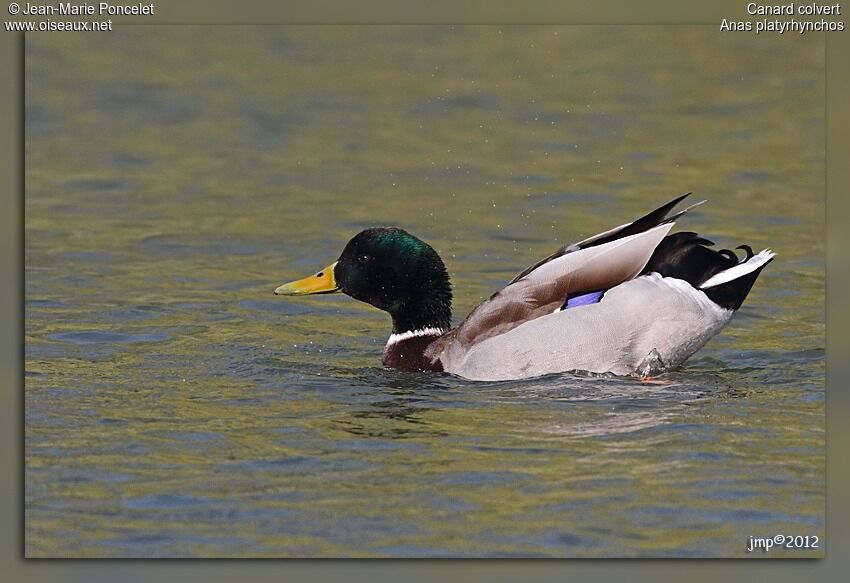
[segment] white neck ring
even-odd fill
[[[446,332],[443,329],[434,327],[429,327],[425,328],[401,333],[395,333],[390,336],[387,342],[387,347],[401,341],[416,337],[429,336],[440,336]]]

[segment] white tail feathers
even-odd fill
[[[700,285],[700,289],[705,289],[717,286],[731,281],[753,272],[767,264],[776,255],[769,249],[765,249],[749,258],[748,260],[716,274]]]

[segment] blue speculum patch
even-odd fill
[[[571,297],[568,297],[561,310],[564,310],[580,306],[594,304],[599,302],[604,294],[605,290],[592,292]]]

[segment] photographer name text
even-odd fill
[[[44,4],[24,4],[20,9],[20,14],[27,16],[122,16],[155,15],[155,7],[153,3],[145,4],[141,3],[128,5],[122,4],[114,4],[106,2],[78,4],[70,3]]]

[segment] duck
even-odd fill
[[[403,371],[446,373],[474,381],[518,380],[556,373],[577,372],[653,378],[677,368],[721,331],[741,306],[761,272],[776,256],[769,248],[755,254],[749,245],[739,245],[743,258],[730,249],[712,250],[713,242],[690,230],[670,234],[676,220],[706,200],[678,211],[674,210],[690,193],[686,193],[635,220],[561,248],[527,268],[478,305],[458,326],[452,327],[452,288],[445,264],[432,246],[399,227],[366,228],[350,239],[335,262],[307,277],[278,286],[273,293],[284,296],[342,293],[390,314],[393,328],[383,350],[382,365]]]

